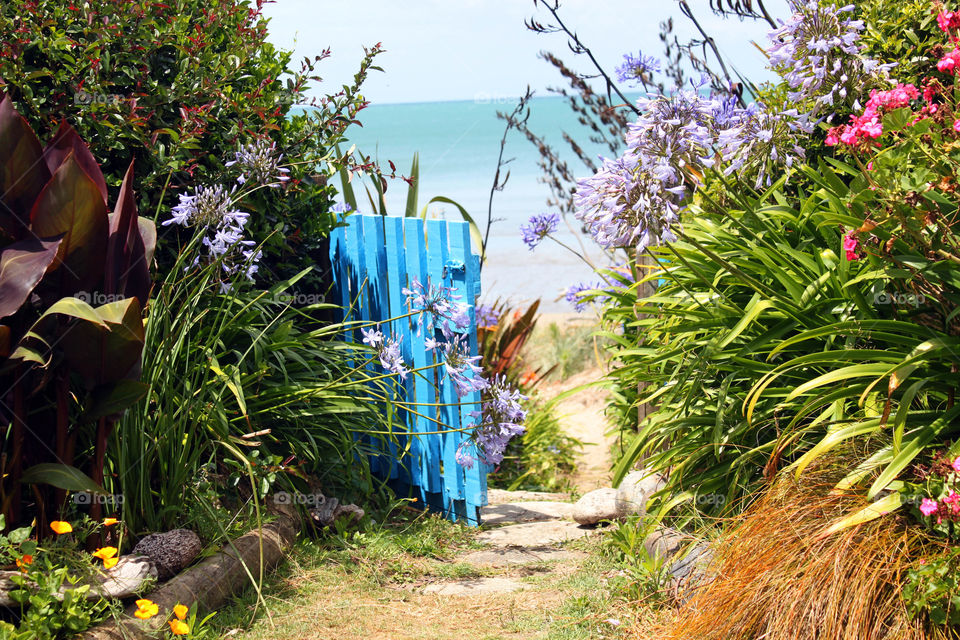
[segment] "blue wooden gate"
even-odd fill
[[[471,324],[466,332],[472,356],[478,354],[475,302],[480,292],[479,258],[470,252],[469,226],[464,222],[356,214],[347,218],[348,225],[334,230],[331,235],[331,260],[339,305],[351,312],[350,320],[386,322],[381,330],[400,338],[403,357],[415,369],[437,363],[434,353],[425,349],[426,331],[417,331],[416,317],[385,321],[409,313],[402,291],[416,279],[421,283],[452,287],[460,302],[468,304]],[[454,459],[459,445],[470,436],[467,432],[453,431],[473,423],[468,413],[481,410],[477,391],[459,401],[453,385],[445,376],[436,384],[431,374],[428,381],[421,376],[408,375],[402,390],[403,402],[416,403],[415,412],[399,410],[397,420],[402,426],[396,443],[370,457],[373,472],[387,480],[399,496],[415,497],[419,506],[444,513],[448,518],[474,525],[479,524],[479,509],[486,504],[486,478],[490,467],[479,462],[466,470]]]

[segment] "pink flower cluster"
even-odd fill
[[[939,12],[936,18],[939,26],[944,32],[950,33],[950,31],[960,28],[960,12],[949,12]]]
[[[857,254],[858,238],[855,231],[852,231],[844,236],[843,243],[843,249],[846,254],[846,259],[849,261],[854,261],[859,259],[859,255]]]
[[[936,515],[936,524],[942,523],[944,517],[955,521],[960,519],[960,495],[951,488],[946,497],[939,501],[931,498],[926,498],[922,499],[919,509],[923,515],[928,517]],[[960,474],[960,455],[949,464],[954,473]]]
[[[909,105],[910,101],[919,99],[919,93],[915,86],[911,84],[905,85],[901,83],[896,88],[886,91],[873,90],[861,116],[851,115],[851,124],[834,127],[829,130],[825,142],[827,146],[834,146],[841,143],[851,146],[868,139],[876,139],[882,135],[883,129],[880,119],[884,112]]]
[[[937,68],[939,71],[956,74],[960,71],[960,49],[954,49],[943,56],[937,63]]]

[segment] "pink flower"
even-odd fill
[[[866,167],[867,171],[873,171],[874,166],[873,161],[869,161]]]
[[[960,473],[960,456],[958,456],[952,463],[952,468],[953,468],[955,472]]]
[[[943,501],[944,505],[948,505],[951,511],[955,514],[960,513],[960,494],[957,494],[955,491],[951,490],[948,495]]]
[[[956,119],[953,124],[953,128],[955,132],[960,132],[960,119]]]
[[[937,16],[937,23],[943,31],[948,32],[952,29],[957,29],[960,25],[960,13],[956,12],[940,12]]]
[[[956,71],[958,63],[960,63],[960,50],[954,48],[954,50],[944,55],[937,63],[937,69],[944,72],[950,72],[952,73]]]
[[[935,500],[928,498],[924,498],[921,503],[919,508],[921,512],[924,516],[930,516],[938,511],[938,504]]]
[[[843,237],[843,250],[845,251],[847,260],[852,261],[858,260],[859,256],[856,252],[858,245],[858,240],[854,232],[851,232]]]
[[[837,128],[833,128],[828,131],[825,141],[826,146],[835,146],[838,144],[839,140],[837,133]]]

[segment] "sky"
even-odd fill
[[[279,0],[263,7],[270,20],[270,40],[279,47],[295,50],[295,60],[316,55],[329,46],[333,53],[317,70],[324,80],[314,94],[330,93],[351,80],[363,55],[363,47],[380,42],[387,51],[376,59],[386,73],[373,72],[362,92],[374,104],[460,100],[474,100],[510,103],[529,85],[541,96],[547,87],[562,84],[559,74],[537,55],[547,49],[571,65],[575,62],[563,34],[538,34],[525,29],[524,19],[535,18],[544,23],[551,17],[530,0]],[[562,0],[560,16],[576,32],[610,74],[627,52],[661,56],[663,50],[658,37],[660,22],[673,15],[675,28],[682,41],[695,30],[680,13],[675,0]],[[751,42],[765,43],[766,24],[720,19],[710,13],[707,0],[689,0],[700,21],[735,67],[754,81],[768,78],[763,56]],[[783,16],[784,0],[769,0],[768,7]],[[582,58],[575,61],[579,71],[590,71],[589,63]]]

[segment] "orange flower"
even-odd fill
[[[33,560],[33,556],[29,554],[25,554],[20,558],[15,560],[16,566],[23,572],[27,572],[26,566],[32,564]]]
[[[111,569],[119,562],[119,558],[116,557],[112,558],[107,558],[103,560],[103,564],[105,569]]]
[[[181,620],[184,620],[189,611],[188,607],[181,604],[177,604],[173,609],[173,612],[176,617]]]
[[[70,523],[63,521],[50,521],[50,527],[55,533],[59,535],[69,533],[73,531],[72,525]]]
[[[171,629],[171,633],[174,635],[187,635],[190,631],[189,625],[181,620],[177,619],[172,620],[168,621]]]
[[[103,520],[103,525],[106,526],[111,526],[116,524],[120,521],[116,518],[110,517],[108,517]]]
[[[114,547],[107,546],[99,549],[92,553],[93,556],[102,560],[106,560],[113,557],[117,555],[118,549]]]
[[[145,620],[150,618],[158,614],[159,608],[157,604],[147,599],[141,599],[136,601],[138,608],[134,613],[135,617]]]

